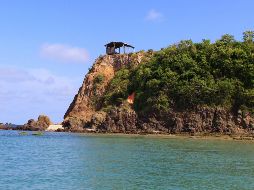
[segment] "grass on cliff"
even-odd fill
[[[236,111],[240,109],[253,113],[254,109],[254,32],[248,31],[243,34],[243,42],[235,40],[233,36],[228,34],[224,35],[213,44],[208,40],[204,40],[199,43],[194,43],[190,40],[182,41],[178,44],[174,44],[153,54],[151,58],[145,59],[144,63],[135,68],[124,68],[117,72],[115,76],[111,81],[108,89],[104,97],[104,106],[119,105],[132,92],[136,93],[134,104],[134,109],[139,113],[147,114],[148,113],[157,113],[162,111],[166,111],[172,108],[183,109],[193,108],[198,105],[221,106]]]

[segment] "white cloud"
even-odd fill
[[[43,44],[41,48],[40,53],[43,57],[52,59],[65,62],[73,62],[82,63],[88,61],[89,57],[88,53],[85,48],[74,47],[64,44],[51,44],[45,43],[47,44]]]
[[[16,68],[9,67],[7,68],[1,68],[0,71],[0,81],[3,82],[3,81],[6,82],[13,82],[18,83],[26,81],[33,80],[34,78],[31,74],[30,76],[28,72],[24,70],[20,70]]]
[[[163,14],[153,9],[151,10],[147,13],[146,20],[149,21],[162,21],[163,17]]]
[[[45,69],[23,69],[11,67],[0,67],[0,103],[1,107],[0,122],[16,122],[21,124],[26,122],[29,118],[37,118],[39,114],[45,114],[50,116],[53,120],[58,122],[62,120],[64,114],[78,90],[78,88],[81,84],[81,79],[76,79],[70,78],[63,76],[56,75]]]

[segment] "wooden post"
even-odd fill
[[[124,55],[125,53],[125,45],[123,45],[124,51]]]

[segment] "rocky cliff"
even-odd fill
[[[82,85],[74,99],[70,105],[65,115],[63,124],[66,129],[72,131],[94,131],[101,132],[124,133],[178,133],[201,134],[219,133],[222,134],[253,134],[254,126],[254,118],[248,113],[243,113],[240,109],[236,114],[227,109],[220,106],[197,106],[190,109],[180,110],[174,107],[166,112],[158,113],[154,113],[147,115],[138,114],[134,109],[132,104],[128,103],[128,101],[123,101],[120,105],[111,107],[105,111],[102,101],[106,92],[109,90],[109,85],[116,72],[125,67],[135,67],[143,62],[144,59],[149,59],[151,52],[120,55],[107,55],[99,57],[95,62],[85,77]]]
[[[165,114],[163,114],[156,116],[139,117],[135,111],[126,105],[122,105],[122,106],[111,109],[107,114],[100,113],[94,114],[91,120],[90,126],[100,132],[125,133],[170,133],[177,134],[181,133],[196,134],[209,134],[214,133],[218,134],[239,135],[248,135],[253,134],[254,124],[254,119],[247,114],[240,112],[236,115],[222,108],[218,107],[213,108],[209,107],[197,107],[196,109],[192,110],[181,111],[171,110]]]
[[[84,80],[83,83],[74,99],[70,105],[64,117],[64,121],[63,123],[66,128],[69,128],[74,131],[78,130],[82,130],[85,125],[90,122],[94,114],[101,109],[100,100],[103,96],[111,79],[112,79],[117,71],[122,68],[127,66],[131,66],[135,67],[136,65],[140,64],[143,56],[141,52],[136,54],[109,55],[101,56],[96,60],[92,67],[89,71]]]

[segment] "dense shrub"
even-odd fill
[[[244,42],[236,41],[233,36],[227,34],[222,36],[222,38],[213,43],[208,40],[204,40],[200,43],[194,43],[190,40],[180,42],[163,49],[153,54],[152,58],[146,60],[144,64],[140,64],[137,68],[130,70],[125,68],[119,71],[111,82],[105,97],[106,104],[118,104],[126,98],[131,91],[136,93],[134,104],[135,110],[143,114],[159,111],[166,111],[172,108],[176,108],[183,109],[192,108],[198,105],[221,106],[236,111],[242,107],[251,111],[254,107],[254,53],[253,32],[249,31],[244,33]]]
[[[96,76],[95,76],[94,80],[94,84],[98,84],[97,85],[101,84],[104,80],[105,76],[101,74],[100,74]]]
[[[108,87],[107,92],[104,97],[104,106],[113,105],[118,105],[122,103],[124,99],[126,99],[128,95],[128,91],[127,90],[129,83],[129,76],[130,72],[128,69],[124,68],[117,72],[114,77],[111,81]]]

